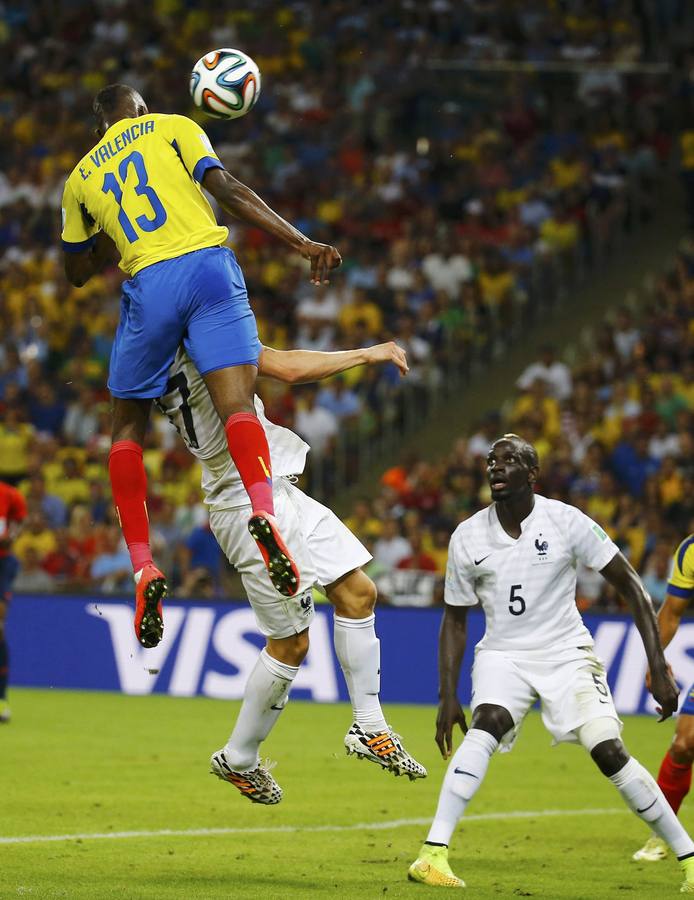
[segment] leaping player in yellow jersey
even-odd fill
[[[694,683],[689,689],[679,714],[674,738],[662,761],[657,779],[658,784],[673,810],[677,813],[691,786],[694,757]],[[694,597],[694,533],[681,542],[675,553],[665,600],[658,614],[658,623],[662,648],[667,647],[677,632],[682,617]],[[658,861],[668,856],[668,845],[659,837],[653,833],[643,847],[633,855],[633,859],[639,861]]]
[[[131,278],[123,284],[120,319],[111,354],[108,385],[113,398],[112,447],[108,463],[115,505],[131,557],[136,585],[135,631],[142,646],[155,647],[163,635],[162,601],[168,591],[164,575],[153,563],[150,548],[142,449],[152,401],[165,393],[169,369],[182,342],[204,379],[215,408],[225,428],[229,450],[250,499],[252,511],[248,527],[261,552],[272,583],[284,596],[294,596],[300,587],[297,567],[279,532],[274,515],[271,466],[266,434],[256,415],[253,398],[261,346],[244,279],[233,252],[224,246],[229,230],[218,225],[201,188],[205,188],[228,213],[275,236],[310,261],[312,284],[326,283],[329,270],[340,265],[341,257],[335,247],[310,241],[225,170],[203,130],[194,121],[179,115],[150,114],[140,94],[128,85],[113,84],[98,92],[93,105],[100,141],[83,157],[69,176],[64,189],[62,239],[66,275],[73,285],[81,287],[106,263],[114,242],[121,256],[120,266]]]

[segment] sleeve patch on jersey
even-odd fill
[[[193,177],[196,182],[200,183],[207,170],[215,168],[223,169],[224,167],[220,160],[214,157],[204,157],[197,162],[193,173]]]
[[[667,593],[675,597],[688,600],[694,598],[694,588],[683,588],[669,583],[667,587]]]
[[[202,143],[205,148],[209,153],[214,154],[214,150],[210,141],[207,135],[203,131],[199,136]]]
[[[62,239],[62,248],[65,253],[79,253],[89,249],[95,243],[95,236],[92,236],[83,242],[68,242]]]
[[[598,538],[603,542],[608,541],[608,536],[604,530],[597,524],[593,524],[592,529]]]

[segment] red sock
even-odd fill
[[[143,451],[140,445],[132,441],[123,440],[115,442],[112,446],[109,458],[109,472],[114,502],[121,527],[128,547],[134,572],[138,572],[147,563],[153,563],[149,542],[149,530],[146,503],[147,483],[143,460]]]
[[[675,762],[668,751],[665,755],[661,765],[657,781],[662,791],[675,813],[677,813],[684,798],[689,793],[692,777],[692,764],[680,764]]]
[[[229,450],[250,499],[253,511],[263,510],[274,515],[270,453],[264,428],[256,416],[248,413],[238,413],[229,417],[225,425],[225,429]]]

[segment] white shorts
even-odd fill
[[[547,659],[547,651],[511,652],[481,648],[476,651],[472,672],[472,710],[483,704],[500,705],[509,711],[514,723],[514,729],[503,738],[501,750],[510,750],[526,714],[536,701],[540,700],[543,723],[552,736],[555,744],[561,742],[579,742],[574,731],[593,719],[605,717],[613,718],[621,725],[606,678],[605,668],[592,649],[583,647],[559,651],[553,659]]]
[[[267,637],[279,639],[304,631],[313,619],[313,585],[329,585],[351,571],[364,565],[372,559],[368,551],[331,510],[311,498],[286,479],[276,479],[274,486],[275,513],[283,539],[293,555],[300,574],[300,594],[287,598],[274,589],[257,545],[248,532],[247,525],[251,513],[250,506],[210,511],[210,526],[224,553],[240,574],[260,630]]]

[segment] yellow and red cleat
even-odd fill
[[[135,576],[136,584],[136,608],[134,622],[135,632],[139,643],[146,648],[152,648],[158,645],[163,635],[163,613],[162,602],[167,593],[167,586],[164,574],[151,563],[147,563]]]

